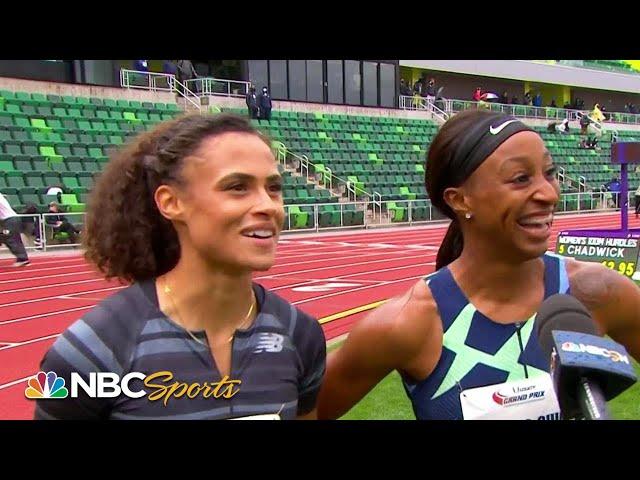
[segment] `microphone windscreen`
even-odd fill
[[[554,340],[552,334],[553,330],[569,331],[594,335],[599,335],[594,321],[590,313],[583,304],[571,295],[557,294],[550,297],[542,303],[535,320],[535,326],[537,333],[539,342],[547,358],[549,358],[554,347]]]

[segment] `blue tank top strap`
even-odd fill
[[[403,376],[405,390],[410,399],[417,419],[462,419],[462,413],[458,395],[462,389],[493,384],[530,375],[537,375],[548,371],[548,359],[543,354],[538,343],[533,322],[535,317],[522,324],[498,324],[475,309],[456,282],[449,268],[445,267],[424,278],[436,303],[442,323],[444,336],[441,356],[434,370],[428,378],[417,382]],[[557,293],[570,293],[565,258],[554,254],[546,254],[542,256],[544,264],[544,299]]]
[[[566,266],[566,258],[551,252],[547,252],[543,257],[545,264],[545,298],[554,294],[559,293],[566,294],[570,291],[568,276]]]

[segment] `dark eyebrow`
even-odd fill
[[[530,157],[524,156],[515,156],[509,158],[504,161],[500,168],[500,173],[512,163],[517,163],[521,164],[526,165]],[[546,159],[550,159],[551,155],[549,151],[545,150],[542,156]]]
[[[254,180],[255,178],[254,176],[243,173],[236,172],[229,174],[220,179],[218,183],[223,183],[235,181],[241,181],[248,182]],[[278,174],[274,174],[267,177],[266,182],[272,182],[277,181],[282,182],[282,177]]]

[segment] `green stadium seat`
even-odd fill
[[[62,181],[65,186],[65,187],[72,188],[76,188],[80,187],[80,185],[77,176],[73,174],[68,173],[66,174],[63,173],[61,177]]]
[[[83,167],[81,162],[80,161],[70,160],[66,160],[65,163],[67,167],[67,171],[77,173],[83,172]]]
[[[0,160],[0,173],[14,171],[15,169],[13,161],[7,160]]]
[[[96,110],[94,109],[89,108],[85,108],[83,109],[82,110],[82,117],[87,120],[95,120],[97,117]]]
[[[40,188],[48,186],[44,184],[43,178],[41,172],[25,172],[24,177],[26,186]]]
[[[90,122],[86,120],[79,120],[77,123],[77,129],[83,131],[87,132],[92,130],[92,127]]]
[[[61,197],[61,202],[63,205],[76,204],[78,203],[78,201],[75,194],[62,194]]]
[[[62,157],[54,150],[56,149],[52,146],[40,146],[39,151],[42,156],[50,158],[58,157]]]
[[[125,111],[124,113],[123,111],[123,118],[128,121],[131,122],[137,122],[141,121],[137,119],[134,113],[129,111]]]
[[[15,167],[15,170],[23,172],[26,172],[34,170],[32,163],[28,160],[17,160],[13,162]]]
[[[57,172],[48,172],[42,175],[42,176],[45,186],[49,187],[52,186],[60,185],[61,181],[60,176]]]
[[[51,170],[58,172],[58,173],[67,172],[67,166],[65,162],[63,161],[54,161],[50,163],[50,166]]]

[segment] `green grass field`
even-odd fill
[[[381,382],[364,398],[341,419],[350,420],[407,420],[414,419],[412,408],[401,382],[400,375],[394,371]],[[629,389],[609,403],[614,419],[635,420],[640,420],[640,382]],[[640,378],[640,366],[637,362],[633,361],[636,372]],[[341,342],[328,348],[328,352],[340,347]]]

